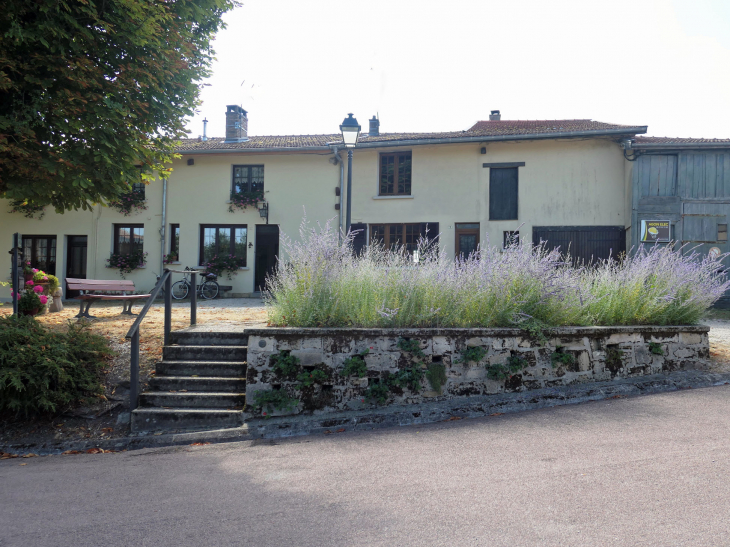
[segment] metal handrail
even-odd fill
[[[137,409],[139,397],[139,356],[140,326],[155,299],[164,286],[164,346],[169,344],[171,328],[171,306],[172,302],[171,295],[171,275],[175,273],[190,274],[193,287],[195,288],[197,271],[182,271],[165,269],[152,291],[140,313],[126,335],[125,339],[131,339],[130,370],[130,410]],[[197,321],[197,295],[194,289],[191,296],[191,303],[190,324],[195,325]]]

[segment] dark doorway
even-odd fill
[[[86,279],[87,271],[87,236],[68,236],[67,241],[67,255],[66,278]],[[64,295],[65,298],[71,298],[77,296],[80,291],[71,291],[67,289]]]
[[[274,272],[279,251],[279,229],[278,225],[256,225],[255,271],[255,291],[261,291],[265,286],[266,276]]]
[[[23,236],[22,240],[24,261],[31,263],[31,267],[41,270],[52,275],[56,275],[56,236]]]
[[[456,257],[462,256],[464,258],[468,257],[472,252],[476,250],[479,243],[479,223],[455,223],[456,243]]]

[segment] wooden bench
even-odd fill
[[[79,318],[96,318],[89,314],[89,309],[92,303],[97,300],[121,300],[123,303],[123,310],[121,313],[127,315],[137,315],[132,312],[132,306],[135,300],[147,299],[151,294],[126,294],[134,292],[135,288],[133,281],[125,280],[100,280],[86,279],[66,278],[68,289],[81,291],[81,294],[74,298],[82,300],[81,301],[79,314],[74,317]],[[122,295],[96,294],[100,291],[106,291],[121,292]],[[88,294],[91,290],[95,294]]]

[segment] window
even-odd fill
[[[139,195],[144,199],[146,199],[145,194],[146,184],[144,183],[133,183],[132,186],[132,192]]]
[[[253,192],[263,192],[264,188],[264,165],[234,165],[233,170],[232,191],[236,193]]]
[[[717,241],[726,241],[728,240],[727,235],[727,224],[719,224],[717,225],[718,229],[718,232]]]
[[[439,231],[439,223],[416,223],[400,224],[370,224],[370,243],[380,243],[386,248],[394,249],[400,246],[404,246],[407,252],[412,253],[417,249],[418,242],[421,237],[425,238],[427,237],[431,240],[438,241]]]
[[[23,253],[23,257],[26,262],[30,260],[32,268],[36,268],[50,274],[55,275],[56,259],[56,236],[23,236],[22,241]]]
[[[512,244],[519,244],[519,231],[503,231],[503,249],[507,247]]]
[[[490,168],[489,199],[489,220],[518,220],[518,167],[511,167],[509,168]]]
[[[133,252],[143,250],[144,228],[143,224],[114,224],[114,254],[130,254]]]
[[[411,195],[411,179],[412,157],[411,152],[399,152],[401,153],[381,154],[380,159],[379,188],[379,195]]]
[[[170,249],[169,254],[170,258],[174,261],[179,261],[179,238],[180,224],[170,224]]]
[[[201,225],[200,239],[201,243],[199,258],[199,264],[204,264],[211,261],[217,255],[232,255],[238,257],[242,257],[244,261],[243,265],[246,266],[247,246],[247,225]]]

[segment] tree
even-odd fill
[[[184,118],[192,115],[197,104],[202,79],[209,76],[212,56],[211,42],[216,31],[224,26],[221,15],[237,5],[235,0],[37,0],[4,2],[0,20],[0,197],[36,205],[53,205],[59,213],[71,209],[88,209],[94,203],[109,201],[130,190],[134,182],[150,182],[156,173],[166,178],[176,142],[185,135]]]

